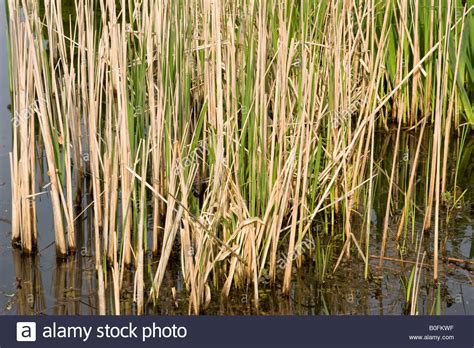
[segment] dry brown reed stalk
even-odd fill
[[[40,32],[36,28],[41,27],[40,21],[37,13],[38,9],[35,5],[31,8],[23,4],[24,10],[31,14],[26,21],[26,34],[35,51],[30,57],[32,65],[31,69],[34,75],[35,91],[37,98],[41,101],[38,106],[37,115],[43,141],[48,167],[48,172],[51,182],[51,199],[53,210],[54,221],[56,240],[56,248],[58,256],[64,257],[67,253],[63,217],[63,212],[67,210],[61,182],[58,171],[59,167],[56,156],[60,142],[58,138],[59,136],[53,124],[52,109],[53,108],[52,91],[49,90],[48,77],[50,73],[50,68],[48,62],[44,60],[45,54],[45,49],[42,39],[35,39],[36,35],[41,38]]]
[[[449,147],[451,131],[451,127],[452,119],[454,111],[454,106],[456,98],[456,89],[455,84],[453,84],[448,104],[447,116],[445,124],[444,135],[444,140],[443,161],[442,165],[441,186],[441,193],[445,193],[447,186],[447,178],[446,180],[447,172],[448,161],[449,151]],[[460,61],[462,44],[463,40],[459,39],[456,56],[455,67],[453,76],[458,76]],[[464,32],[465,24],[465,19],[467,8],[465,5],[463,12],[461,28],[461,32]]]
[[[51,92],[54,98],[51,107],[56,116],[56,124],[53,129],[58,133],[57,138],[52,138],[61,146],[64,162],[61,183],[64,189],[59,190],[60,194],[63,212],[66,222],[67,239],[68,251],[74,253],[76,248],[75,243],[75,234],[73,200],[73,186],[72,182],[73,178],[72,172],[71,135],[69,121],[74,124],[75,120],[79,119],[74,101],[76,89],[74,76],[75,74],[74,66],[68,64],[67,50],[66,45],[60,3],[45,1],[45,7],[49,13],[46,16],[46,27],[48,31],[48,44],[50,48],[49,65],[53,69],[51,75]],[[48,74],[45,72],[45,80]],[[61,64],[56,63],[57,59]],[[81,155],[76,154],[76,158]]]
[[[175,175],[170,176],[169,189],[169,194],[167,198],[167,207],[164,231],[163,232],[163,245],[160,260],[156,274],[154,278],[154,282],[152,292],[156,296],[159,294],[166,268],[180,223],[183,212],[183,207],[177,207],[176,198],[179,192],[178,179]],[[171,173],[176,173],[177,171],[178,161],[180,148],[178,143],[175,143],[173,149]]]
[[[387,196],[387,201],[384,219],[383,228],[382,242],[381,246],[380,255],[379,267],[382,267],[383,265],[385,250],[388,236],[389,222],[391,209],[392,199],[392,192],[394,184],[394,179],[396,170],[398,170],[397,162],[398,156],[398,152],[394,151],[393,155],[392,164],[392,170],[389,181],[389,186]],[[401,127],[401,123],[402,118],[399,117],[396,137],[395,144],[395,149],[399,149]]]
[[[139,212],[140,214],[138,226],[137,251],[137,259],[136,263],[137,267],[136,274],[136,293],[137,311],[138,315],[143,314],[144,300],[144,290],[145,286],[144,281],[144,236],[146,233],[146,224],[147,218],[145,205],[147,201],[146,196],[146,180],[149,152],[149,144],[147,141],[146,145],[142,143],[142,158],[141,156],[142,168],[141,175],[142,179],[140,187],[140,194],[139,199],[141,203]]]
[[[20,243],[22,250],[26,253],[33,253],[37,243],[36,220],[36,207],[34,199],[35,187],[35,158],[31,155],[35,148],[35,139],[34,114],[38,105],[35,94],[31,56],[35,53],[31,38],[27,32],[27,23],[25,23],[24,13],[20,10],[18,1],[13,6],[9,6],[11,54],[12,88],[18,92],[13,94],[14,115],[13,119],[13,149],[10,155],[10,162],[12,178],[12,242],[16,244]]]

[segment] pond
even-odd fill
[[[85,214],[77,230],[78,252],[66,260],[56,260],[51,204],[47,194],[39,196],[37,201],[38,243],[38,252],[36,256],[23,256],[20,251],[11,247],[11,198],[9,153],[11,149],[11,124],[12,116],[9,110],[8,54],[6,36],[5,0],[0,0],[0,115],[1,119],[0,136],[0,314],[38,315],[43,314],[74,315],[97,314],[97,285],[92,244],[92,220]],[[218,288],[211,289],[213,299],[205,314],[240,315],[255,314],[274,315],[407,314],[406,301],[406,286],[416,258],[416,251],[409,248],[402,252],[408,261],[400,262],[400,249],[391,239],[388,245],[383,271],[376,273],[366,281],[364,277],[364,263],[355,253],[349,261],[344,259],[335,273],[321,280],[311,262],[294,272],[292,289],[289,296],[284,296],[280,287],[262,283],[260,290],[260,305],[258,311],[251,305],[252,289],[232,290],[228,299],[221,301]],[[467,144],[467,165],[459,176],[458,186],[468,190],[462,203],[451,210],[449,222],[442,227],[442,257],[450,258],[441,264],[439,289],[434,286],[428,263],[423,269],[421,277],[418,304],[418,314],[434,314],[437,298],[441,300],[440,306],[442,314],[474,314],[474,303],[473,270],[471,266],[458,263],[452,260],[472,260],[474,253],[474,177],[472,173],[474,138],[468,135]],[[372,223],[371,266],[375,269],[379,261],[376,256],[380,254],[380,246],[388,185],[383,169],[391,165],[391,149],[395,141],[395,133],[377,135],[377,148],[382,159],[371,216]],[[188,313],[187,293],[179,265],[177,261],[168,271],[165,277],[162,296],[156,306],[148,305],[144,311],[148,314],[172,315]],[[136,314],[136,309],[133,300],[133,271],[126,271],[121,296],[122,314]],[[341,242],[336,239],[322,241],[331,245],[331,264],[333,268],[341,251]],[[37,172],[38,192],[46,191],[45,172]],[[416,138],[407,133],[401,141],[408,149],[416,145]],[[418,214],[412,229],[419,231],[423,224],[422,214]],[[157,260],[147,254],[147,264],[153,269],[157,267]],[[113,303],[112,285],[106,288],[107,303]],[[417,186],[424,187],[426,178],[418,178]],[[38,151],[38,163],[44,162],[43,153]],[[429,148],[429,139],[424,142],[425,153]],[[112,313],[112,305],[107,305],[108,312]],[[428,246],[425,251],[430,254],[432,250]],[[445,222],[447,212],[441,214]],[[357,225],[361,231],[364,224]],[[302,250],[310,254],[312,250]]]

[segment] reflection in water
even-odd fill
[[[42,278],[42,274],[46,272],[40,268],[40,256],[23,256],[19,250],[13,250],[13,256],[16,278],[16,293],[13,299],[17,314],[24,315],[46,314],[63,315],[91,315],[95,314],[96,300],[95,283],[93,270],[93,266],[87,260],[80,256],[75,257],[65,261],[58,261],[52,272],[51,289],[44,288]]]
[[[16,305],[16,314],[21,315],[33,315],[41,313],[46,309],[45,293],[44,292],[42,278],[42,273],[40,269],[40,256],[24,257],[22,256],[20,251],[16,250],[13,250],[13,261],[16,277],[16,289],[17,289],[15,297]]]
[[[228,299],[221,299],[214,293],[216,299],[203,314],[236,315],[261,314],[298,315],[328,315],[332,314],[363,315],[408,314],[410,309],[406,308],[404,283],[412,268],[396,262],[386,266],[387,275],[367,282],[361,276],[364,264],[355,262],[345,266],[342,272],[322,283],[314,282],[314,275],[298,272],[294,277],[292,291],[288,297],[283,296],[279,288],[266,287],[260,292],[261,303],[258,312],[250,302],[252,291],[235,290]],[[24,315],[49,314],[60,315],[97,315],[97,297],[93,263],[79,254],[69,260],[58,262],[52,273],[51,289],[44,289],[39,256],[24,257],[17,249],[13,253],[17,289],[13,302],[17,314]],[[463,306],[465,315],[470,313],[466,305],[470,302],[465,293],[471,292],[470,285],[451,280],[441,285],[440,292],[443,312],[453,305]],[[185,289],[181,288],[176,299],[172,298],[170,290],[157,306],[148,304],[146,314],[173,315],[188,314],[187,295]],[[421,279],[418,310],[420,314],[434,314],[437,303],[437,289],[433,283],[429,272],[423,272]],[[134,273],[128,270],[124,276],[124,290],[121,295],[121,313],[125,315],[133,315],[137,314],[133,296]],[[110,280],[105,293],[108,314],[114,314],[114,297],[112,284]],[[168,272],[166,281],[168,290],[177,285],[175,274]],[[457,273],[454,265],[448,265],[444,272]]]

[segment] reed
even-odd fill
[[[205,309],[216,287],[227,297],[232,288],[252,288],[254,306],[258,306],[260,281],[267,273],[271,283],[282,281],[284,293],[289,293],[294,267],[303,267],[308,259],[316,259],[319,280],[323,281],[332,266],[333,246],[323,247],[320,241],[338,237],[344,241],[336,269],[344,256],[363,259],[365,278],[370,278],[371,213],[381,173],[374,138],[379,129],[397,128],[396,142],[391,165],[379,266],[383,266],[388,239],[404,242],[409,212],[413,210],[421,142],[426,135],[432,138],[424,228],[429,229],[434,218],[434,280],[438,275],[441,197],[451,184],[447,177],[450,133],[464,125],[473,125],[472,107],[469,101],[472,85],[474,7],[459,0],[384,2],[242,0],[232,1],[191,0],[163,1],[74,0],[74,15],[66,26],[61,15],[63,1],[44,0],[39,4],[24,0],[9,0],[12,103],[16,116],[38,101],[27,120],[14,127],[11,160],[13,207],[13,241],[30,254],[36,242],[35,197],[36,146],[44,147],[47,161],[58,256],[65,257],[77,250],[75,205],[79,203],[93,222],[95,265],[99,287],[99,313],[106,314],[105,294],[112,285],[114,314],[121,314],[120,296],[128,269],[136,271],[134,297],[139,315],[144,313],[147,300],[156,303],[163,294],[163,281],[176,249],[189,296],[189,312],[198,313]],[[398,186],[400,139],[407,127],[419,135],[417,150],[409,154],[409,167],[405,167],[408,185]],[[402,210],[396,233],[392,234],[388,224],[394,210]],[[363,216],[364,232],[358,236],[353,227],[355,216]],[[159,258],[156,269],[146,268],[147,251]],[[316,250],[300,251],[307,240],[317,241]],[[417,268],[413,280],[415,298],[419,279]],[[314,224],[324,220],[325,229],[314,231]],[[283,251],[289,257],[282,265],[279,256]],[[395,202],[399,194],[404,195],[401,208]],[[83,204],[88,194],[92,203]]]

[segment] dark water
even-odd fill
[[[11,211],[10,178],[8,154],[11,149],[11,115],[7,108],[9,97],[6,28],[4,9],[4,0],[0,0],[0,208],[0,314],[96,314],[96,285],[90,233],[90,221],[85,219],[78,235],[78,253],[64,262],[57,262],[52,244],[54,237],[50,204],[47,195],[40,196],[38,203],[38,218],[39,254],[34,257],[25,257],[11,247]],[[206,314],[288,314],[308,315],[327,314],[406,314],[404,283],[412,270],[413,264],[387,261],[381,277],[375,272],[369,281],[364,280],[364,263],[354,254],[350,261],[344,261],[334,275],[330,275],[323,281],[317,276],[313,261],[308,263],[301,271],[295,270],[290,297],[283,296],[278,285],[273,288],[262,283],[260,293],[260,310],[256,312],[251,303],[252,289],[232,290],[229,300],[220,300],[217,289]],[[433,285],[431,265],[428,260],[422,272],[418,303],[419,314],[434,314],[438,291],[441,296],[441,314],[474,314],[474,304],[473,271],[451,263],[441,263],[439,290]],[[469,155],[459,176],[458,187],[469,190],[463,202],[453,210],[449,223],[442,224],[441,241],[442,255],[462,259],[472,259],[474,251],[473,243],[474,223],[473,203],[474,197],[473,157]],[[146,311],[150,314],[186,314],[188,310],[187,295],[177,260],[166,275],[161,300],[156,307],[149,306]],[[382,232],[382,225],[386,202],[387,180],[380,171],[375,184],[377,192],[372,211],[371,254],[378,255]],[[125,277],[121,308],[122,314],[135,314],[133,302],[133,273],[127,273]],[[378,145],[379,157],[384,159],[381,166],[389,175],[394,137],[382,135]],[[387,249],[387,257],[400,258],[400,250],[391,237]],[[416,254],[409,242],[403,255],[409,260],[416,260]],[[404,135],[402,142],[407,149],[414,148],[414,136]],[[423,218],[420,212],[414,222],[413,229],[418,237]],[[333,240],[334,247],[331,268],[337,259],[340,243]],[[108,308],[112,308],[112,294],[110,286],[106,291]],[[426,238],[426,253],[430,253],[432,244],[429,234]],[[363,233],[365,227],[356,225],[353,232],[357,236]],[[421,197],[426,183],[422,180],[416,187]],[[42,175],[38,173],[38,192],[43,191]],[[471,135],[465,147],[474,149],[474,140]],[[378,260],[373,258],[370,264],[375,271]],[[176,300],[171,297],[171,290],[174,286],[177,294]],[[155,261],[150,259],[152,269],[157,266]],[[427,152],[430,144],[428,140],[424,146]],[[404,201],[401,193],[397,200]],[[445,220],[446,212],[440,217]]]
[[[6,30],[5,7],[4,0],[0,0],[0,116],[0,194],[0,273],[2,276],[0,280],[0,309],[4,309],[7,300],[5,292],[12,291],[11,284],[7,284],[14,278],[11,256],[11,251],[8,247],[8,237],[11,230],[9,223],[10,218],[10,184],[9,161],[8,152],[10,151],[11,143],[10,118],[7,106],[9,102],[8,69],[8,53],[6,50],[7,45],[6,38]]]

